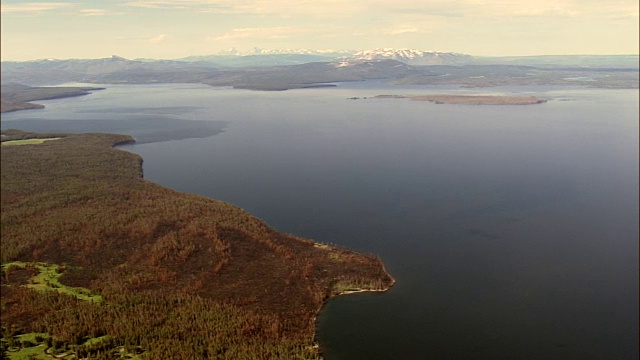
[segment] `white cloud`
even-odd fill
[[[107,15],[107,10],[101,9],[96,9],[90,8],[92,9],[83,9],[79,10],[82,15],[85,16],[104,16],[106,13]]]
[[[631,17],[638,13],[638,0],[535,0],[415,0],[123,0],[122,5],[143,8],[178,10],[189,10],[201,12],[267,15],[288,18],[300,16],[312,18],[361,18],[367,16],[386,18],[390,16],[402,16],[412,19],[425,19],[458,17],[486,19],[485,20],[500,18],[511,20],[515,17],[573,17],[582,16],[605,17]]]
[[[345,28],[338,26],[319,26],[317,27],[269,27],[241,28],[233,29],[225,33],[208,36],[203,40],[207,42],[228,42],[229,44],[224,46],[234,46],[238,43],[243,43],[252,42],[255,44],[264,44],[270,41],[275,41],[281,44],[285,42],[289,46],[294,43],[307,43],[312,39],[315,41],[321,41],[325,39],[340,37],[344,37],[345,32]]]
[[[129,1],[124,3],[124,5],[128,6],[145,8],[166,9],[175,9],[188,8],[193,6],[202,5],[208,3],[208,1],[190,0],[139,0],[135,1]]]
[[[556,3],[547,2],[545,3],[535,3],[517,6],[508,6],[506,10],[515,16],[548,17],[573,17],[579,15],[579,10],[574,7],[570,4]]]
[[[577,17],[579,16],[588,17],[627,16],[632,13],[638,14],[638,0],[611,0],[607,1],[595,0],[535,0],[537,1],[507,0],[496,1],[494,0],[462,0],[465,6],[473,7],[473,11],[484,16],[488,16],[492,14],[499,17],[516,16],[547,17]]]
[[[63,2],[53,3],[29,2],[28,3],[8,4],[3,4],[0,7],[0,11],[3,13],[34,13],[65,8],[75,5],[75,3]]]
[[[361,12],[367,10],[367,3],[363,1],[325,0],[321,1],[313,0],[134,0],[122,3],[122,5],[127,6],[143,8],[164,9],[188,9],[202,12],[221,13],[253,14],[262,15],[273,15],[281,17],[289,17],[300,15],[319,17],[347,17],[352,15],[357,12]]]
[[[270,28],[242,28],[234,29],[224,34],[216,36],[210,36],[206,38],[206,41],[228,41],[249,38],[281,38],[288,37],[293,32],[291,27],[274,27]]]
[[[82,16],[106,16],[119,15],[123,15],[127,13],[123,12],[112,12],[108,10],[104,9],[92,8],[88,8],[84,9],[80,9],[79,12],[80,12]]]
[[[147,40],[150,42],[153,43],[159,43],[167,39],[168,36],[165,34],[162,34],[158,35]]]
[[[170,37],[166,34],[161,34],[154,36],[150,37],[142,36],[121,36],[115,37],[116,40],[120,40],[131,41],[136,43],[140,43],[144,42],[149,43],[159,43],[164,41],[168,39]]]
[[[399,35],[411,33],[423,33],[426,31],[413,27],[399,27],[401,28],[388,29],[384,29],[383,32],[386,35]]]

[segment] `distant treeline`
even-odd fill
[[[27,132],[15,129],[8,129],[6,130],[2,130],[0,137],[0,142],[3,142],[19,140],[36,139],[57,138],[61,137],[66,136],[66,134],[58,133],[39,133]]]
[[[101,90],[105,88],[87,87],[34,87],[18,84],[4,84],[1,86],[0,99],[0,112],[7,112],[31,109],[43,109],[44,105],[31,103],[30,101],[55,99],[85,95],[90,93],[90,91]]]

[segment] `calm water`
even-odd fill
[[[451,87],[391,87],[377,83],[352,83],[333,89],[314,89],[279,92],[256,92],[192,85],[116,86],[89,96],[43,102],[47,109],[2,115],[2,128],[54,131],[119,131],[133,134],[140,143],[126,148],[143,156],[145,178],[170,187],[232,202],[257,215],[279,230],[381,256],[398,284],[385,294],[360,294],[341,297],[327,304],[318,320],[318,338],[328,359],[638,359],[638,91],[540,87],[491,89],[487,92],[511,91],[545,97],[551,101],[535,106],[481,106],[443,105],[399,99],[345,99],[383,94],[412,94],[446,92],[474,93]]]

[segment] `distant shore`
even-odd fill
[[[93,91],[102,90],[106,88],[94,87],[32,87],[24,85],[14,84],[2,85],[2,90],[0,100],[0,112],[3,113],[23,110],[36,109],[42,109],[46,106],[40,104],[30,103],[32,101],[58,99],[63,98],[80,96],[89,94]]]
[[[438,95],[378,95],[374,98],[381,99],[395,98],[404,99],[408,99],[422,101],[430,101],[439,104],[454,104],[477,105],[528,105],[544,103],[546,100],[533,96],[505,96],[483,95],[454,95],[440,94]]]
[[[326,88],[331,87],[335,87],[338,85],[326,83],[308,83],[304,84],[284,83],[265,83],[263,84],[238,84],[232,86],[236,89],[254,90],[261,91],[283,91],[297,89]]]

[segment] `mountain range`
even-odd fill
[[[401,49],[383,48],[359,51],[349,50],[319,50],[297,49],[280,49],[276,50],[256,48],[246,51],[238,51],[235,47],[226,51],[214,55],[194,56],[178,59],[180,61],[211,63],[221,67],[265,66],[280,65],[290,65],[314,62],[356,62],[363,61],[396,60],[411,65],[443,65],[466,64],[473,62],[474,56],[449,52],[422,51],[413,49]]]
[[[240,52],[234,49],[218,55],[196,56],[172,60],[138,59],[131,60],[116,56],[100,59],[77,59],[59,60],[49,59],[20,62],[2,62],[2,84],[17,83],[28,85],[52,85],[73,82],[104,84],[121,83],[203,83],[212,85],[261,90],[281,90],[309,87],[344,81],[359,81],[373,79],[416,85],[443,84],[478,87],[504,85],[580,85],[593,87],[638,88],[638,55],[578,55],[556,56],[500,57],[477,57],[460,53],[382,48],[356,52],[350,51],[270,50],[256,48],[248,52]]]

